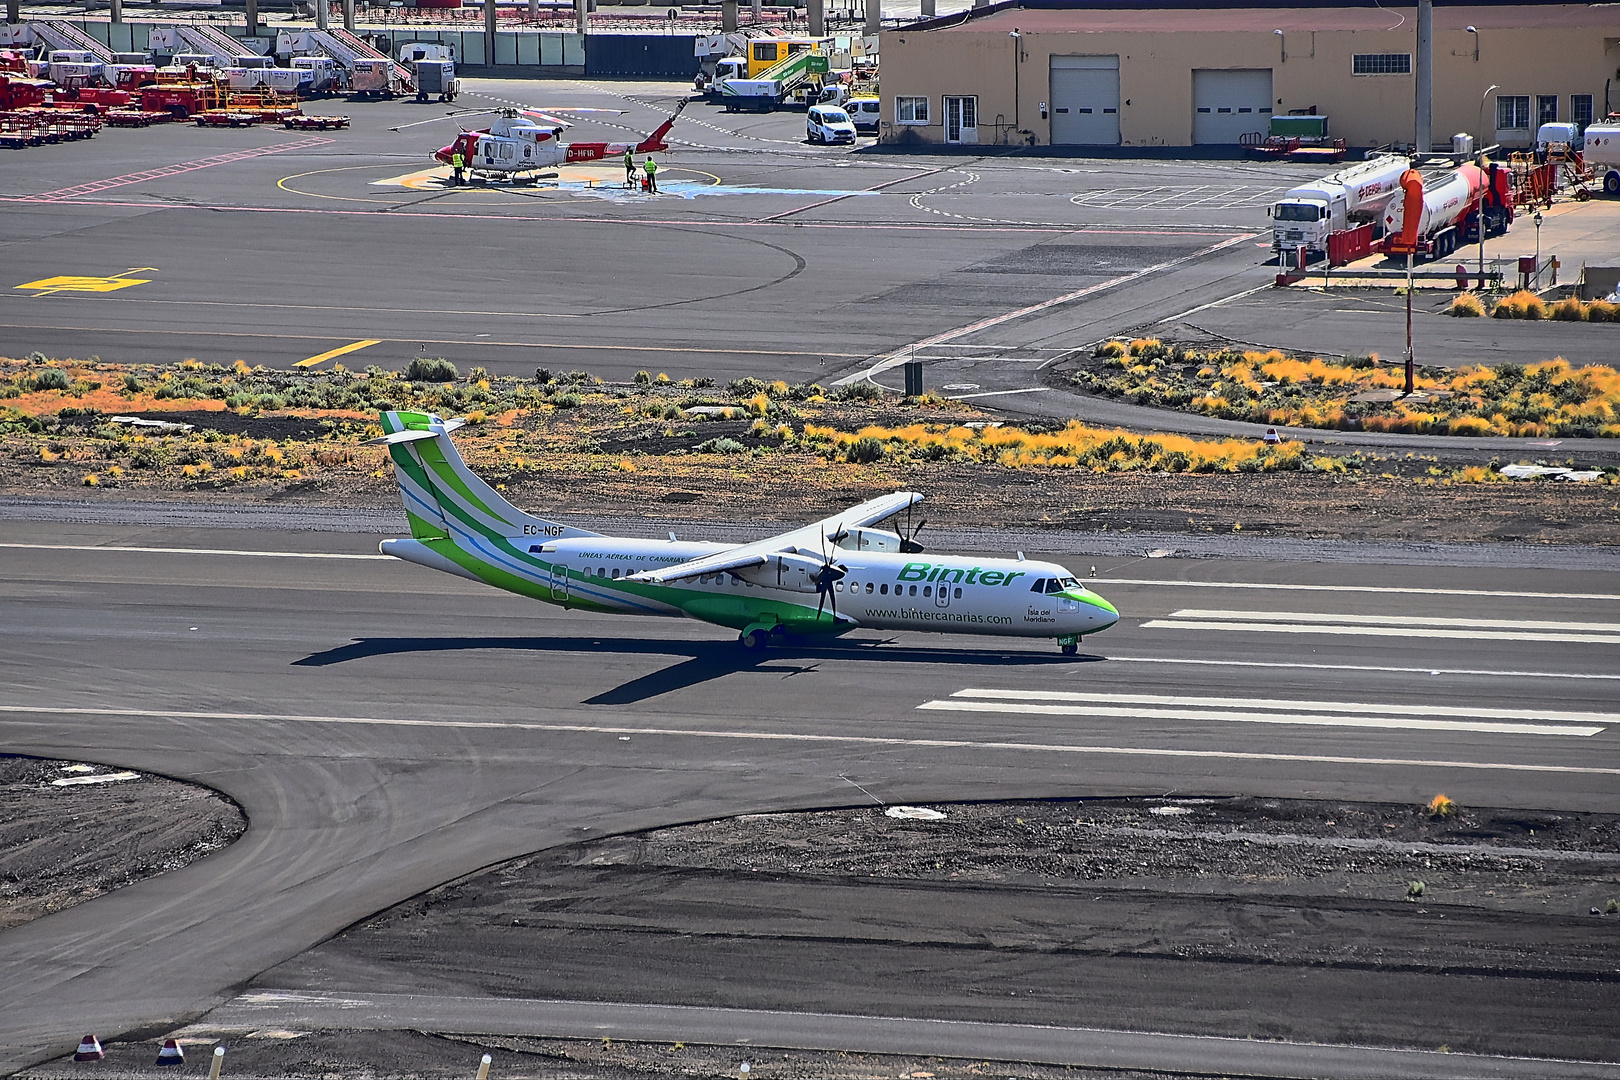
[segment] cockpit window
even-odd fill
[[[1060,589],[1066,591],[1072,590],[1077,591],[1082,591],[1083,587],[1078,580],[1071,576],[1065,576],[1059,580]]]
[[[1047,585],[1052,579],[1041,578],[1036,580],[1032,583],[1030,591],[1034,593],[1043,593],[1047,591]]]

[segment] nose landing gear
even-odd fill
[[[1077,654],[1078,643],[1080,640],[1080,635],[1068,635],[1058,638],[1061,653],[1066,656],[1072,656]]]

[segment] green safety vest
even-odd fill
[[[459,153],[454,153],[452,159],[452,167],[458,169],[464,167],[464,159],[463,155]]]
[[[650,175],[656,173],[658,167],[655,161],[649,157],[644,164],[644,171]]]

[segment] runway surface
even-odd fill
[[[1125,615],[1072,661],[1044,643],[882,634],[744,658],[716,628],[563,613],[374,555],[374,536],[11,522],[0,527],[1,677],[9,690],[0,712],[6,750],[106,762],[201,781],[239,800],[251,822],[241,841],[204,861],[5,933],[0,958],[0,1063],[7,1070],[67,1050],[84,1031],[159,1031],[230,998],[234,987],[376,910],[497,860],[580,838],[739,813],[818,806],[1103,794],[1266,794],[1421,803],[1441,789],[1464,804],[1620,811],[1620,684],[1607,663],[1620,639],[1617,573],[1170,559],[1098,587]],[[297,559],[185,553],[185,548],[301,552]]]

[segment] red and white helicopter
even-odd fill
[[[666,121],[640,142],[561,142],[560,137],[570,123],[538,109],[501,108],[490,128],[479,130],[463,129],[453,142],[433,153],[433,159],[450,166],[459,152],[470,175],[476,180],[508,177],[515,180],[560,165],[595,161],[624,154],[627,150],[639,154],[668,151],[669,147],[664,140],[690,99],[682,99]]]

